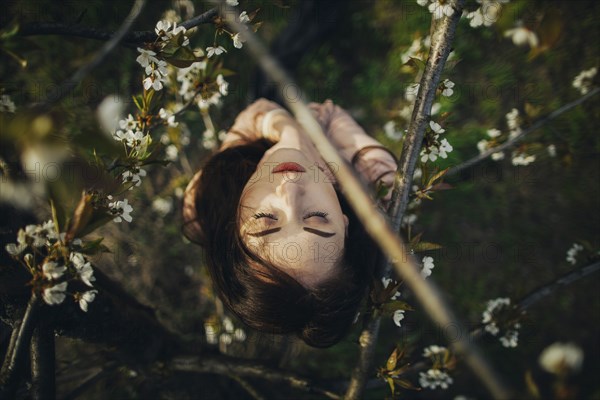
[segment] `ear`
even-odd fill
[[[345,228],[345,234],[347,237],[348,233],[349,221],[348,217],[344,214],[343,213],[343,217]]]

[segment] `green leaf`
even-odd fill
[[[396,367],[398,359],[398,349],[397,346],[389,357],[386,363],[386,369],[389,371],[393,371]]]
[[[395,387],[393,378],[389,377],[386,377],[385,379],[387,382],[390,388],[392,395],[394,395],[395,391]]]
[[[441,249],[443,246],[440,245],[435,243],[425,242],[420,242],[411,247],[415,252],[419,252],[433,250]]]
[[[166,61],[176,67],[180,68],[184,68],[188,67],[195,62],[200,60],[195,55],[192,50],[186,47],[179,47],[169,56],[164,56]]]
[[[18,32],[20,28],[19,23],[15,21],[13,21],[4,29],[0,31],[0,41],[3,41],[8,39],[16,35]]]
[[[400,300],[393,300],[383,305],[383,310],[388,313],[392,313],[397,310],[415,311],[414,310],[408,303]]]

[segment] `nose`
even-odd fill
[[[297,181],[285,179],[283,179],[281,183],[276,187],[276,193],[289,207],[294,208],[298,205],[305,193],[305,187]]]

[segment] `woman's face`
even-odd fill
[[[253,252],[278,266],[282,270],[292,276],[305,286],[312,287],[333,275],[344,250],[344,243],[348,222],[347,217],[343,214],[331,180],[328,175],[298,150],[285,148],[266,153],[255,172],[243,189],[240,204],[240,232],[245,243]]]

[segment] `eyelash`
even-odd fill
[[[274,220],[278,220],[279,219],[275,217],[274,214],[270,213],[260,212],[252,216],[256,219],[265,218],[269,218]]]
[[[303,219],[307,219],[311,217],[316,216],[326,219],[326,218],[328,215],[328,213],[319,211],[312,211],[314,212],[309,212],[309,213],[305,215]]]
[[[326,212],[318,211],[314,211],[306,214],[303,218],[303,219],[307,219],[316,216],[326,219],[329,214]],[[254,219],[267,218],[274,220],[278,220],[278,219],[275,215],[271,213],[260,212],[254,215],[253,214]]]

